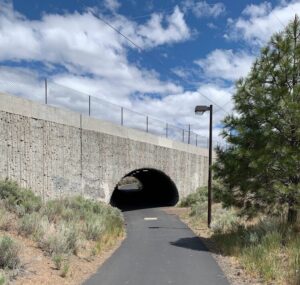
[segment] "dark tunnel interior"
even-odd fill
[[[112,206],[117,207],[122,210],[130,210],[146,208],[150,208],[167,206],[171,206],[175,205],[178,201],[179,197],[178,192],[176,186],[169,176],[158,170],[154,169],[140,169],[133,171],[124,177],[134,177],[139,180],[142,186],[140,190],[120,190],[117,185],[111,197],[110,203]]]

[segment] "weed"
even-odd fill
[[[64,259],[62,255],[60,254],[53,254],[52,259],[52,260],[54,263],[57,269],[60,270],[63,262],[63,258]]]
[[[20,248],[19,246],[14,240],[7,236],[3,236],[1,237],[0,238],[0,268],[16,269],[19,267],[20,263],[19,254]]]
[[[60,276],[64,278],[67,277],[68,271],[69,273],[70,266],[69,261],[66,261],[63,265],[63,266]]]

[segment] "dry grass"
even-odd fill
[[[115,244],[124,233],[124,223],[122,214],[119,210],[103,203],[88,200],[81,197],[74,197],[55,200],[42,204],[39,198],[33,194],[30,190],[19,188],[16,183],[9,181],[0,181],[0,230],[9,233],[17,233],[21,236],[34,242],[44,254],[49,256],[56,268],[60,270],[60,277],[68,278],[71,265],[72,256],[76,256],[79,252],[91,247],[98,250],[91,251],[91,257],[95,256],[104,250]],[[0,236],[0,281],[5,278],[9,278],[8,270],[15,269],[10,265],[9,260],[5,261],[1,259],[11,256],[12,251],[4,245],[16,245],[10,237]],[[16,259],[20,261],[17,250],[15,251]],[[86,263],[90,260],[89,256],[85,256]]]
[[[300,232],[299,225],[290,225],[282,221],[282,219],[273,217],[265,217],[251,221],[246,221],[237,216],[237,212],[233,209],[223,209],[220,204],[215,204],[213,208],[213,221],[211,225],[211,230],[207,230],[208,234],[208,242],[214,247],[217,252],[221,252],[223,255],[237,258],[242,267],[250,277],[261,279],[264,284],[300,285]],[[205,226],[206,222],[206,214],[207,210],[206,201],[197,201],[190,199],[194,201],[190,205],[190,214],[188,218],[188,222],[194,229]]]

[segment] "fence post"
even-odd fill
[[[184,134],[185,132],[183,128],[182,133],[182,141],[184,144]]]
[[[146,117],[146,130],[147,134],[149,130],[149,119],[147,115]]]
[[[45,78],[45,104],[49,103],[48,102],[48,91],[47,82],[47,78]]]
[[[91,97],[89,94],[89,116],[91,116]]]
[[[189,123],[188,128],[188,144],[190,144],[190,132],[191,134],[190,129],[191,125]]]
[[[168,123],[166,123],[166,138],[168,138]]]
[[[121,124],[123,127],[124,123],[123,111],[123,107],[121,107]]]
[[[197,139],[198,135],[196,133],[196,147],[197,145]]]

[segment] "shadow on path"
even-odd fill
[[[181,238],[174,242],[170,242],[171,245],[178,247],[185,248],[197,251],[209,251],[206,246],[202,243],[201,239],[197,237],[187,237],[185,238]]]

